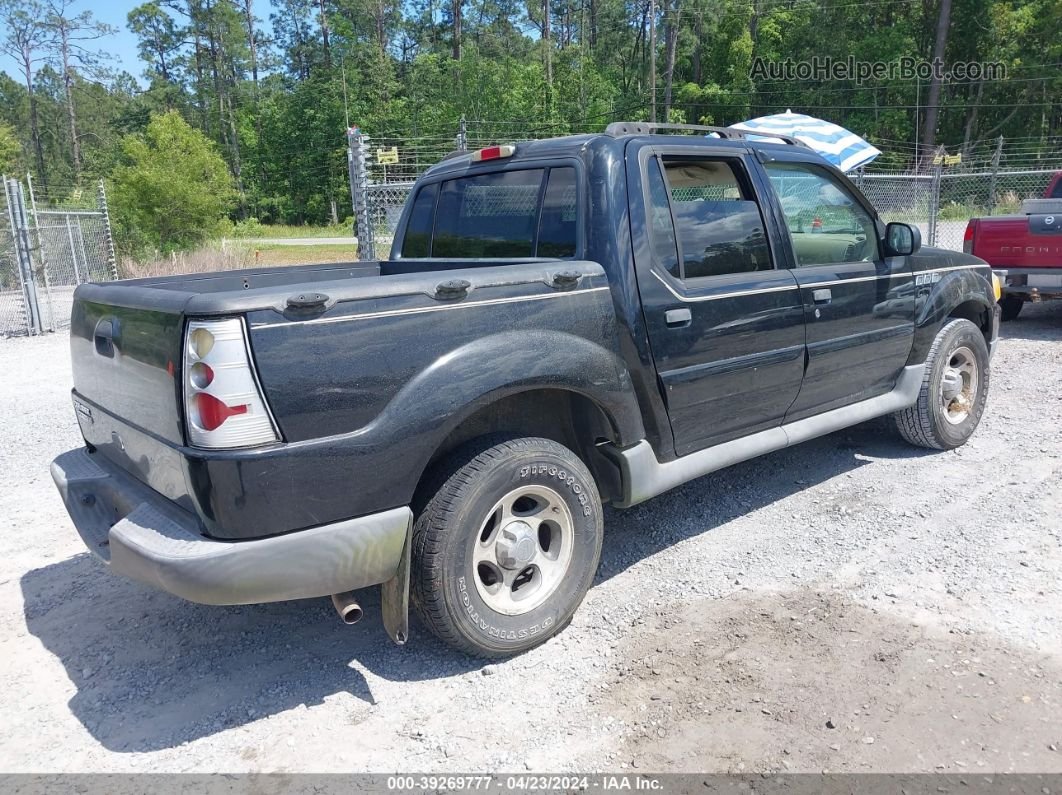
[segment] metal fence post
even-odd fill
[[[26,181],[33,221],[33,231],[36,237],[36,249],[38,253],[39,271],[43,279],[49,315],[49,331],[56,331],[55,309],[51,287],[51,276],[49,271],[48,256],[42,238],[32,180],[32,174],[27,172]],[[27,218],[27,236],[29,236],[29,227]],[[23,210],[25,210],[25,204],[23,198]],[[21,194],[21,184],[19,190]]]
[[[347,129],[348,145],[348,168],[352,201],[358,240],[358,257],[363,261],[375,259],[374,235],[370,223],[370,216],[368,204],[368,189],[367,148],[368,136],[364,135],[358,127],[351,127]]]
[[[27,229],[27,222],[23,197],[20,184],[16,179],[4,177],[4,185],[19,275],[27,311],[27,329],[30,334],[38,334],[43,332],[31,254]]]
[[[1004,138],[1001,134],[997,140],[997,146],[993,155],[991,167],[991,174],[989,184],[987,202],[987,210],[990,215],[993,212],[996,202],[997,179],[1004,141]]]
[[[73,228],[70,221],[70,217],[66,215],[66,223],[67,235],[72,258],[75,281],[78,285],[82,282],[81,275],[78,266],[78,258],[73,235]]]
[[[119,279],[116,259],[116,254],[109,215],[109,209],[105,189],[104,179],[100,179],[98,184],[97,199],[98,207],[103,217],[104,240],[108,266],[113,279]]]
[[[931,186],[928,226],[928,242],[930,246],[936,246],[937,222],[940,209],[940,203],[941,181],[944,164],[944,147],[940,146],[937,150],[934,160],[933,176]]]

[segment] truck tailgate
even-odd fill
[[[1035,214],[1024,216],[991,217],[980,219],[977,226],[972,253],[998,268],[1062,268],[1062,216]]]
[[[178,413],[178,393],[174,375],[179,366],[182,325],[181,314],[85,300],[76,292],[71,319],[71,350],[75,397],[101,408],[129,424],[175,444],[184,442]]]

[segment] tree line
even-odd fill
[[[126,173],[141,157],[166,157],[163,132],[147,133],[153,117],[188,126],[224,164],[223,208],[232,218],[293,223],[338,221],[349,214],[344,129],[355,123],[381,141],[398,146],[404,162],[425,166],[451,146],[463,118],[474,139],[491,140],[602,129],[612,119],[647,119],[724,124],[790,108],[838,122],[878,144],[886,166],[916,163],[939,144],[980,157],[1001,133],[1029,154],[1057,145],[1062,129],[1062,6],[1057,0],[277,0],[152,0],[129,11],[127,25],[136,37],[144,72],[140,80],[116,69],[104,54],[113,30],[67,0],[0,0],[1,47],[17,66],[17,77],[0,73],[0,163],[6,170],[31,169],[44,192],[57,193],[96,178]],[[890,78],[861,82],[856,79],[758,80],[754,64],[769,61],[849,58],[868,61],[998,62],[1008,73],[974,80]]]

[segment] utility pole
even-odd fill
[[[462,115],[459,124],[459,131],[455,140],[456,147],[458,151],[467,151],[467,123],[466,118]]]
[[[543,33],[544,55],[545,74],[547,89],[547,98],[551,107],[552,103],[552,69],[551,36],[551,9],[550,0],[543,0]]]
[[[649,10],[650,38],[650,70],[651,92],[651,114],[650,121],[654,123],[657,121],[656,74],[656,0],[650,0]]]

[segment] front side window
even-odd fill
[[[490,173],[458,178],[422,186],[413,201],[401,250],[402,257],[441,258],[521,258],[528,257],[573,258],[577,252],[578,212],[576,170],[572,167],[554,167]]]
[[[822,167],[804,163],[776,163],[766,163],[765,168],[777,195],[786,220],[798,267],[875,260],[878,256],[877,232],[874,220],[841,182],[835,179]]]

